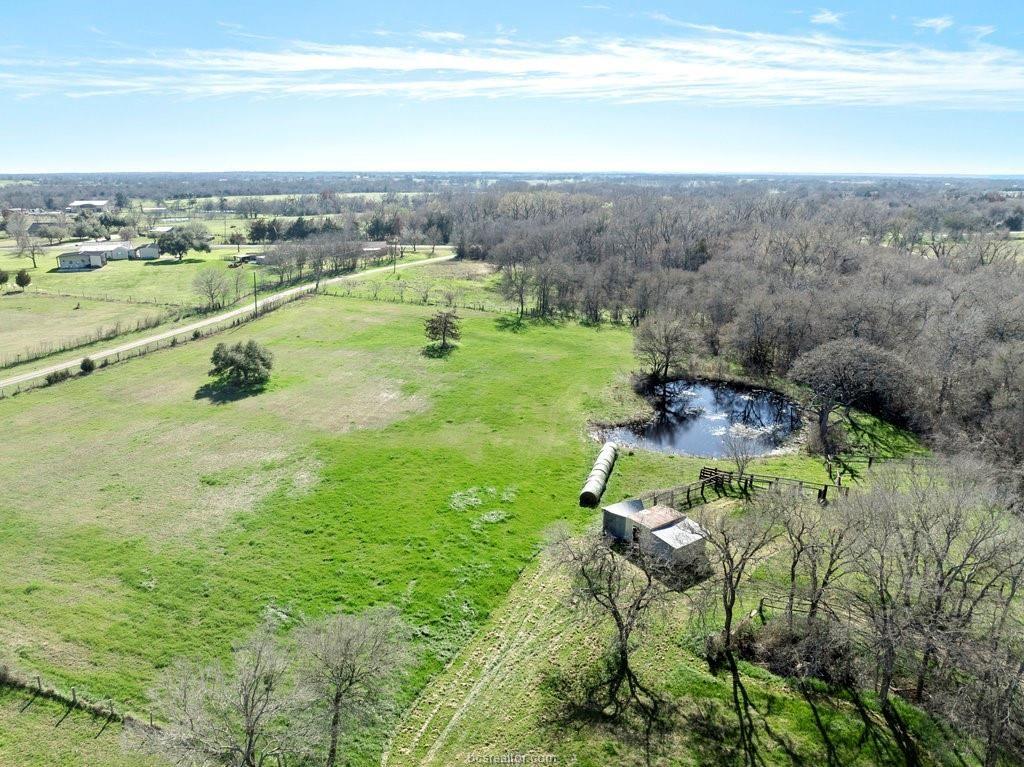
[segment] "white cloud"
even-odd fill
[[[427,47],[391,38],[372,44],[265,43],[260,50],[239,48],[158,50],[132,57],[99,56],[94,59],[62,60],[10,56],[0,62],[0,93],[63,94],[77,99],[130,92],[188,99],[245,95],[256,97],[340,97],[384,95],[410,99],[495,98],[550,98],[600,100],[628,103],[653,101],[753,105],[923,105],[960,109],[986,108],[1024,110],[1024,52],[966,39],[961,49],[938,48],[911,42],[898,44],[847,39],[823,33],[792,35],[747,32],[675,22],[665,35],[635,39],[580,37],[549,42],[440,40]]]
[[[810,20],[812,24],[821,25],[840,26],[842,18],[845,14],[836,12],[826,9],[819,9],[818,12],[811,16]]]
[[[954,22],[952,17],[948,16],[937,17],[924,19],[920,19],[914,22],[914,26],[918,28],[930,30],[938,34],[953,26]]]
[[[465,35],[461,33],[452,31],[423,31],[418,33],[418,37],[433,42],[459,42],[465,40]]]
[[[971,26],[962,28],[965,32],[976,40],[980,40],[985,37],[992,35],[996,32],[996,27],[989,25],[982,25],[980,26]]]

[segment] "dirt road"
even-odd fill
[[[187,325],[160,332],[129,342],[92,352],[87,356],[96,362],[155,343],[169,340],[175,337],[188,336],[199,330],[252,313],[254,306],[250,303],[244,306],[202,319]],[[55,372],[78,369],[84,357],[79,357],[31,370],[5,379],[0,379],[0,390],[27,384]],[[258,300],[257,307],[263,307],[302,293],[312,292],[317,285],[311,282],[266,295]],[[320,280],[322,286],[384,272],[396,268],[388,265],[341,276]],[[445,261],[454,258],[452,254],[397,265],[397,269],[406,269]]]

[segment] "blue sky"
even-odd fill
[[[160,4],[114,0],[96,2],[6,2],[0,32],[0,172],[178,170],[428,170],[1024,174],[1024,15],[1016,2],[722,2],[627,3],[599,0],[500,3],[434,2],[179,1]]]

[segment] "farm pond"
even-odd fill
[[[664,402],[657,402],[655,415],[649,422],[613,427],[602,431],[602,438],[619,444],[678,454],[719,458],[727,455],[726,436],[730,431],[742,433],[748,442],[751,454],[762,455],[777,449],[800,427],[800,416],[795,402],[778,392],[717,381],[677,380],[666,384]]]

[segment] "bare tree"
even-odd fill
[[[712,577],[697,594],[698,619],[705,621],[720,614],[722,625],[717,641],[709,641],[709,662],[715,667],[724,662],[732,681],[732,701],[737,720],[740,743],[747,764],[752,766],[758,763],[757,731],[752,713],[753,708],[740,674],[738,663],[735,632],[739,616],[738,611],[752,571],[771,553],[771,547],[780,536],[776,505],[760,501],[751,505],[743,515],[736,515],[732,510],[707,507],[695,516],[705,532],[705,541]]]
[[[516,301],[519,319],[522,320],[525,314],[526,298],[529,292],[532,274],[525,262],[509,259],[504,262],[501,267],[501,276],[499,286],[502,294],[506,299]]]
[[[727,427],[722,437],[722,444],[727,456],[731,459],[736,466],[738,478],[742,480],[747,468],[759,451],[760,442],[764,436],[764,431],[742,423],[735,423]]]
[[[642,323],[636,333],[634,344],[634,352],[645,368],[653,382],[662,383],[668,380],[673,371],[680,367],[685,357],[692,349],[692,338],[682,321],[662,316],[650,318]]]
[[[142,730],[140,746],[160,753],[177,763],[193,765],[223,765],[227,767],[261,767],[272,760],[279,765],[286,756],[302,751],[302,737],[290,723],[297,707],[289,678],[289,660],[276,641],[271,630],[266,627],[234,651],[229,668],[182,663],[170,669],[153,695],[161,721],[160,728]]]
[[[23,213],[16,211],[12,211],[6,217],[6,228],[11,237],[14,238],[19,254],[23,254],[30,246],[30,236],[29,231],[31,223],[28,217]]]
[[[313,737],[323,744],[325,767],[334,767],[338,761],[339,741],[346,731],[374,719],[390,701],[395,688],[411,661],[407,628],[394,608],[374,609],[358,616],[344,615],[331,616],[306,627],[299,632],[300,661],[299,684],[313,704]]]
[[[572,577],[573,604],[592,617],[615,625],[611,643],[607,646],[600,671],[585,691],[586,705],[614,719],[620,717],[628,708],[636,708],[645,718],[657,717],[662,702],[657,693],[642,682],[634,670],[631,659],[639,638],[666,604],[670,591],[667,585],[668,566],[635,546],[628,551],[628,558],[613,549],[610,541],[595,532],[580,540],[574,540],[563,531],[552,545],[553,554]]]
[[[212,267],[198,271],[193,280],[193,290],[205,300],[206,308],[215,309],[223,306],[230,292],[230,285],[224,272],[220,268]]]

